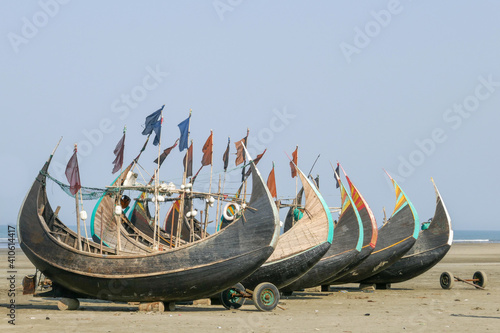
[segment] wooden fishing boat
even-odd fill
[[[335,232],[331,247],[314,267],[301,277],[294,282],[281,289],[285,293],[290,294],[291,292],[305,288],[314,287],[339,272],[354,261],[362,249],[364,234],[362,221],[355,205],[350,196],[340,182],[341,195],[342,197],[342,210],[337,224],[335,227]]]
[[[353,270],[365,260],[373,251],[376,245],[378,234],[377,224],[373,213],[366,201],[347,175],[345,175],[349,185],[352,199],[360,216],[363,227],[363,245],[361,250],[354,261],[337,273],[331,276],[328,280],[321,282],[322,290],[327,291],[329,288],[329,284],[347,274]]]
[[[370,277],[360,282],[367,284],[376,284],[378,289],[384,289],[390,286],[391,283],[403,282],[422,274],[427,271],[439,262],[447,253],[451,246],[453,239],[453,232],[451,228],[451,219],[440,194],[436,186],[433,181],[436,197],[436,206],[434,216],[429,225],[423,224],[417,240],[413,246],[404,256],[391,266],[377,274]]]
[[[389,267],[402,257],[414,244],[418,237],[420,224],[417,212],[404,192],[392,177],[389,176],[394,186],[396,194],[396,203],[394,211],[388,220],[378,231],[378,235],[376,247],[373,251],[361,264],[348,274],[336,280],[333,284],[354,283],[362,281],[376,274]]]
[[[274,284],[279,289],[289,284],[298,279],[314,266],[323,256],[331,246],[334,235],[334,227],[333,220],[328,207],[320,193],[310,181],[296,165],[295,167],[302,183],[305,197],[304,215],[295,225],[280,236],[277,247],[274,252],[260,268],[241,282],[245,288],[253,289],[259,284],[265,282]]]
[[[129,253],[124,250],[117,254],[115,249],[103,247],[92,241],[82,240],[84,250],[78,250],[78,239],[60,220],[48,201],[46,190],[47,173],[53,153],[38,175],[21,206],[18,221],[18,237],[20,246],[26,255],[36,268],[53,281],[54,295],[73,298],[93,298],[114,301],[130,301],[147,302],[162,301],[169,302],[198,299],[219,292],[240,281],[253,272],[265,262],[273,252],[279,236],[279,218],[277,209],[267,188],[254,163],[250,162],[252,170],[252,194],[247,209],[243,210],[234,223],[218,233],[193,243],[188,244],[166,251],[158,251],[150,253]]]

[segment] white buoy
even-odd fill
[[[123,211],[122,207],[121,205],[117,205],[116,207],[115,205],[115,214],[117,215],[121,215]]]
[[[81,220],[86,220],[88,218],[87,213],[85,210],[81,210],[83,211],[80,211],[80,216]]]

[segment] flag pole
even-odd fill
[[[247,181],[248,180],[244,179],[245,175],[246,171],[245,173],[246,154],[244,152],[243,154],[244,158],[244,162],[242,174],[242,181],[244,181],[244,190],[243,201],[245,204],[246,200]],[[248,146],[248,142],[249,128],[247,128],[247,133],[245,143],[245,148],[246,150]]]
[[[158,149],[158,158],[157,169],[155,172],[155,183],[154,187],[155,203],[155,214],[154,223],[153,244],[153,250],[157,250],[159,246],[159,216],[160,210],[158,201],[159,177],[160,164],[161,148],[161,134],[159,138]],[[164,105],[163,104],[160,114],[160,128],[163,122],[163,109]],[[157,242],[157,237],[158,239],[158,245]]]
[[[224,173],[222,185],[222,192],[221,189],[221,183],[220,174],[219,177],[219,185],[218,192],[219,192],[217,205],[216,220],[216,225],[219,223],[220,217],[219,213],[221,210],[222,201],[220,197],[223,194],[225,186],[226,176],[227,170],[226,163],[226,159],[223,159],[224,163]],[[227,155],[227,159],[228,161],[229,157],[230,137],[228,137],[228,144],[226,149],[228,154]]]
[[[221,191],[221,177],[219,173],[218,191],[217,200],[216,214],[215,223],[217,229],[217,225],[219,222],[219,212],[221,200],[220,201]],[[225,175],[224,173],[224,177],[225,179]]]
[[[78,196],[80,192],[80,188],[75,195],[75,207],[76,211],[77,229],[77,234],[78,246],[78,250],[82,251],[81,238],[80,222],[79,207],[79,203]],[[74,147],[75,154],[77,151],[77,145],[75,142]]]
[[[185,189],[181,194],[179,210],[179,215],[177,223],[177,229],[176,238],[175,242],[177,248],[180,242],[180,237],[181,231],[182,221],[184,217],[184,211]],[[187,171],[188,158],[186,156],[186,164],[184,167],[183,177],[182,182],[182,186],[185,187],[185,186]],[[187,140],[189,143],[190,125],[190,120],[192,112],[192,109],[190,109],[189,116]],[[189,150],[189,146],[188,148],[188,152],[185,154],[188,154]]]

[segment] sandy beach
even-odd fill
[[[409,281],[392,285],[392,289],[367,292],[360,291],[355,284],[332,287],[330,292],[318,292],[311,289],[281,300],[280,305],[286,309],[276,309],[271,312],[260,312],[248,301],[241,309],[229,311],[218,305],[178,305],[175,312],[138,312],[138,306],[131,305],[82,300],[80,309],[76,311],[59,311],[56,299],[35,298],[31,295],[22,295],[22,280],[25,275],[34,273],[35,269],[19,248],[16,252],[15,275],[16,292],[14,297],[9,296],[9,270],[6,250],[1,250],[2,257],[0,291],[1,331],[72,332],[135,332],[139,329],[146,332],[174,330],[180,332],[377,332],[498,332],[500,328],[500,244],[461,244],[454,244],[445,258],[436,266],[422,275]],[[448,271],[464,279],[471,279],[474,272],[479,270],[484,271],[488,279],[486,290],[481,290],[457,281],[451,290],[445,290],[440,287],[439,277],[442,272]],[[16,302],[15,325],[9,324],[9,305],[12,299]]]

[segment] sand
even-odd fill
[[[385,332],[500,332],[500,244],[454,244],[445,258],[436,266],[424,274],[409,281],[392,285],[392,289],[361,292],[356,285],[337,286],[329,292],[304,291],[279,302],[287,310],[277,309],[271,312],[260,312],[251,303],[247,303],[239,310],[226,310],[221,306],[196,305],[180,306],[173,312],[138,312],[138,306],[81,300],[81,309],[74,311],[60,311],[57,307],[57,300],[36,298],[22,295],[21,282],[25,274],[34,274],[34,268],[18,248],[16,255],[16,294],[14,299],[16,303],[15,326],[8,324],[8,305],[12,297],[8,296],[9,282],[7,278],[8,265],[6,252],[2,249],[2,257],[0,288],[0,331],[72,332],[145,332],[164,331],[189,332]],[[477,270],[485,271],[488,279],[486,290],[481,290],[457,281],[452,289],[446,291],[440,287],[439,280],[441,272],[448,271],[461,278],[470,279]]]

